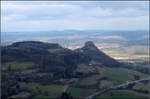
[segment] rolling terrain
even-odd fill
[[[133,63],[120,62],[116,60],[112,57],[100,50],[98,48],[92,41],[86,41],[83,47],[72,50],[67,48],[65,48],[56,43],[46,43],[38,41],[23,41],[21,42],[17,42],[10,45],[1,47],[2,51],[2,98],[31,98],[35,99],[40,98],[56,98],[69,97],[70,99],[87,97],[88,96],[96,91],[105,89],[110,86],[114,85],[118,85],[125,82],[129,81],[138,80],[144,78],[149,78],[149,70],[147,62],[140,61]],[[141,83],[130,86],[123,88],[119,91],[121,95],[120,97],[130,97],[132,93],[135,93],[133,97],[144,97],[148,98],[148,94],[149,90],[146,87],[148,86],[148,82],[141,82]],[[118,97],[115,91],[119,90],[114,90],[105,94],[103,94],[97,97]]]

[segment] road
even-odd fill
[[[98,95],[99,95],[107,91],[112,89],[116,89],[121,87],[130,85],[131,84],[143,81],[150,80],[150,78],[143,78],[143,79],[132,81],[123,83],[118,85],[110,86],[106,89],[101,90],[94,93],[86,97],[86,99],[91,99],[97,96]]]

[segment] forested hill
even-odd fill
[[[97,66],[101,66],[116,67],[121,66],[121,64],[101,51],[95,46],[93,42],[89,41],[85,43],[85,45],[81,48],[75,50],[71,50],[66,48],[64,48],[58,44],[51,43],[47,43],[36,41],[26,41],[22,42],[17,42],[5,47],[2,47],[2,63],[11,62],[22,62],[26,61],[35,62],[33,63],[37,64],[37,68],[41,68],[42,71],[49,72],[47,71],[56,72],[63,72],[68,70],[71,72],[78,66],[76,65],[81,63],[85,64],[90,64],[92,60],[93,61],[97,62],[99,65]]]

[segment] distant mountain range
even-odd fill
[[[37,41],[37,40],[49,42],[54,42],[58,43],[62,45],[65,45],[70,42],[72,44],[77,44],[81,45],[84,42],[88,40],[88,41],[92,41],[95,43],[118,43],[127,45],[131,44],[138,45],[136,44],[144,45],[148,45],[148,39],[149,31],[145,30],[126,31],[120,30],[121,31],[110,30],[66,30],[62,31],[52,31],[34,32],[2,32],[1,35],[2,41],[2,45],[6,45],[11,44],[15,42],[27,40],[33,40]],[[108,38],[108,36],[115,36],[115,38],[111,38],[107,39],[105,38]],[[75,37],[76,38],[71,38],[71,36]],[[120,38],[121,39],[116,38],[116,36]],[[105,39],[101,39],[104,37]],[[98,38],[95,38],[96,37]],[[124,41],[125,40],[127,41]]]

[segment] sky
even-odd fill
[[[149,1],[96,1],[2,1],[1,6],[1,31],[4,32],[15,32],[22,31],[20,32],[31,31],[41,31],[62,30],[149,30]]]

